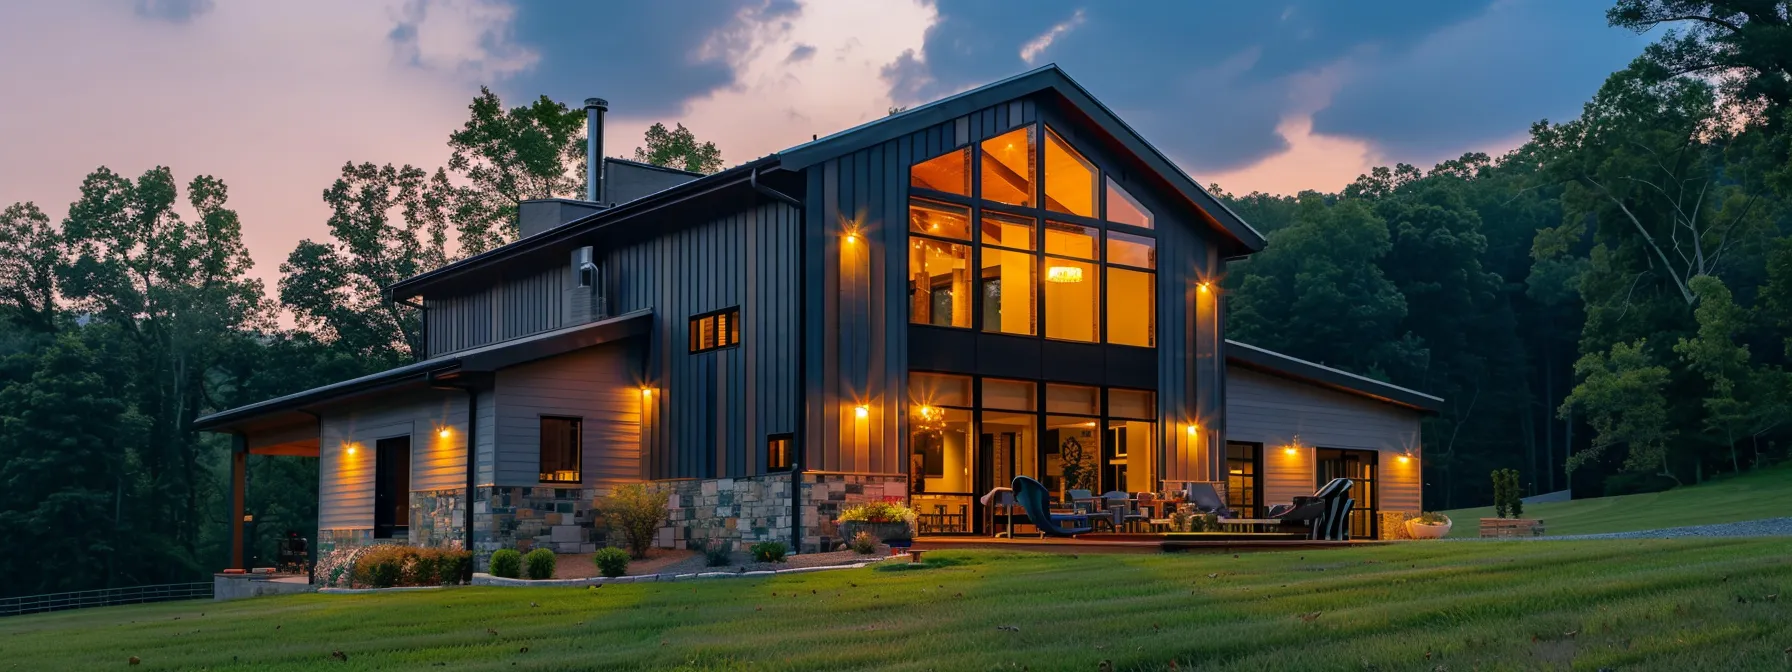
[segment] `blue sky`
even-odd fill
[[[1601,0],[1306,0],[1093,2],[1068,0],[663,0],[652,2],[587,2],[575,0],[71,0],[0,5],[0,84],[12,99],[0,112],[0,203],[34,200],[59,217],[85,173],[102,164],[130,174],[167,164],[182,178],[213,173],[229,183],[260,272],[269,275],[300,238],[324,235],[321,192],[346,160],[443,165],[446,139],[480,85],[490,85],[513,104],[543,94],[569,102],[600,95],[613,104],[606,153],[627,155],[653,121],[681,122],[720,146],[728,163],[743,161],[883,115],[888,106],[916,104],[1049,63],[1059,64],[1198,179],[1238,191],[1337,190],[1361,171],[1398,161],[1426,166],[1466,151],[1502,152],[1522,142],[1531,121],[1573,117],[1607,74],[1630,61],[1652,37],[1607,27]]]

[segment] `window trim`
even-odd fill
[[[770,473],[793,471],[797,462],[795,452],[795,434],[790,432],[767,434],[765,445],[765,472]],[[775,463],[773,459],[776,454],[771,447],[782,441],[785,447],[782,455],[783,459],[782,464]]]
[[[576,430],[573,435],[576,441],[573,452],[575,467],[572,471],[576,474],[574,480],[564,480],[540,478],[538,482],[549,484],[583,484],[583,416],[579,416],[552,414],[538,414],[538,444],[537,448],[538,456],[538,478],[546,473],[542,468],[542,454],[546,447],[541,439],[546,430],[547,420],[558,420],[573,421]]]
[[[700,354],[738,347],[740,340],[740,309],[737,305],[690,316],[688,323],[689,354]],[[731,319],[724,320],[727,330],[717,329],[717,344],[707,347],[700,347],[701,331],[698,326],[702,320],[732,314]],[[725,338],[730,340],[724,343]]]

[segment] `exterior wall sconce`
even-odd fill
[[[352,456],[356,454],[357,450],[357,444],[353,443],[347,443],[345,451],[347,455]]]
[[[1295,435],[1288,446],[1284,450],[1285,454],[1292,456],[1299,455],[1300,444],[1298,435]]]
[[[1191,437],[1197,436],[1199,429],[1198,423],[1190,423],[1186,428],[1187,434]]]
[[[848,244],[856,244],[858,237],[855,230],[850,229],[845,232],[845,242]]]
[[[1209,293],[1209,283],[1205,282],[1198,283],[1198,291],[1201,293]]]
[[[641,395],[644,400],[651,398],[652,394],[652,388],[644,387],[641,390]]]
[[[446,427],[442,427],[438,432],[439,438],[446,439],[450,438],[452,434],[451,430]]]
[[[869,413],[869,409],[868,405],[858,405],[855,409],[855,416],[860,420],[868,418]]]
[[[1409,463],[1411,460],[1411,455],[1407,453],[1401,453],[1397,458],[1398,461],[1403,464]]]

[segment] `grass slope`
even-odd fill
[[[1616,532],[1719,523],[1792,516],[1792,464],[1776,467],[1655,493],[1584,499],[1559,503],[1525,505],[1523,517],[1545,520],[1548,535],[1559,535]],[[1495,516],[1490,506],[1446,511],[1453,521],[1451,537],[1474,537],[1479,535],[1479,518]]]
[[[1224,670],[1785,669],[1792,638],[1792,592],[1792,539],[1455,544],[1413,543],[1343,550],[1220,555],[1047,555],[983,551],[937,552],[922,570],[896,566],[749,579],[607,586],[600,589],[462,589],[368,595],[308,595],[94,609],[0,620],[0,670],[82,669],[345,670],[449,668],[483,670],[647,669],[720,670],[1095,670],[1106,660],[1116,670]]]

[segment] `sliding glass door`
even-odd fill
[[[1355,502],[1349,521],[1349,532],[1353,538],[1379,538],[1377,490],[1378,451],[1317,448],[1315,452],[1316,487],[1321,486],[1336,478],[1348,478],[1355,482],[1349,495]]]

